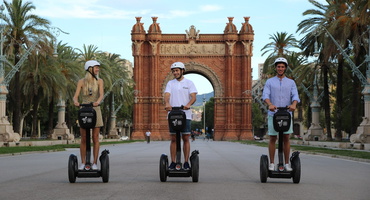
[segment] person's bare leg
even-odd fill
[[[283,138],[284,144],[284,154],[285,164],[289,164],[290,148],[290,139],[289,141],[290,134],[284,134]]]
[[[190,149],[189,134],[183,134],[182,139],[183,137],[183,144],[184,158],[185,162],[188,162],[190,153]]]
[[[176,136],[175,134],[171,134],[170,136],[171,140],[170,147],[171,160],[172,162],[176,162]]]
[[[80,144],[80,149],[81,163],[87,164],[86,163],[86,130],[82,128],[80,128],[81,141]]]
[[[269,145],[268,150],[269,148],[269,153],[270,163],[274,163],[275,154],[276,148],[275,144],[277,139],[277,136],[270,136]]]
[[[94,160],[93,164],[97,164],[98,157],[99,153],[99,137],[100,127],[98,127],[93,129],[93,154]]]

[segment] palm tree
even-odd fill
[[[334,34],[334,36],[338,42],[344,46],[344,48],[350,47],[352,53],[348,51],[353,56],[354,62],[356,66],[360,66],[364,59],[365,61],[366,44],[369,43],[365,41],[369,38],[370,30],[369,31],[370,18],[370,14],[368,10],[370,3],[369,1],[355,0],[342,0],[338,2],[331,7],[331,12],[336,14],[335,16],[336,18],[331,25],[329,30],[334,30],[332,31],[339,34]],[[359,122],[359,115],[357,114],[359,111],[358,97],[358,91],[354,88],[359,88],[359,81],[355,76],[352,83],[353,84],[352,97],[352,127],[357,127]],[[355,132],[355,128],[353,128],[350,133],[351,134]],[[340,128],[340,122],[337,118],[337,122]],[[339,128],[337,135],[341,136]],[[340,77],[338,75],[338,81],[341,81]],[[339,60],[339,63],[343,63],[344,61]],[[362,69],[363,71],[365,67],[363,65]]]
[[[22,93],[29,99],[32,105],[32,109],[33,129],[31,133],[32,137],[36,137],[37,135],[38,108],[43,99],[47,99],[52,95],[54,90],[59,91],[65,89],[66,78],[62,75],[61,70],[57,68],[57,66],[53,65],[53,61],[48,57],[53,54],[41,50],[34,53],[30,57],[29,63],[29,67],[25,68],[21,73],[22,83]],[[44,50],[47,48],[41,48]]]
[[[4,13],[0,13],[0,19],[4,20],[6,24],[4,29],[10,33],[8,40],[9,44],[10,43],[8,51],[14,55],[14,65],[18,62],[20,58],[22,53],[22,49],[21,47],[25,45],[28,46],[32,40],[37,37],[41,37],[45,36],[52,37],[52,35],[46,30],[51,23],[47,20],[31,13],[36,7],[30,2],[25,2],[24,4],[22,0],[13,0],[11,3],[4,1],[5,6],[9,16],[5,15]],[[19,132],[20,128],[20,124],[21,108],[22,103],[20,87],[20,77],[21,69],[15,74],[15,78],[12,85],[15,88],[11,90],[10,95],[14,103],[13,114],[13,126],[14,132]]]
[[[132,90],[130,85],[133,85],[132,77],[129,77],[129,74],[124,65],[128,61],[124,59],[121,59],[119,54],[99,53],[97,56],[98,60],[103,63],[103,67],[104,73],[101,74],[101,78],[104,80],[105,90],[106,95],[109,93],[108,99],[104,101],[104,105],[106,105],[107,111],[104,118],[107,125],[104,133],[110,130],[110,119],[111,113],[115,111],[110,109],[114,108],[112,104],[113,102],[113,97],[115,98],[114,100],[117,105],[122,105],[123,109],[125,110],[129,109],[132,105]],[[119,83],[121,87],[118,87],[113,84],[117,84]]]
[[[81,60],[81,62],[87,62],[85,61],[96,59],[96,55],[102,52],[98,51],[98,47],[94,45],[90,45],[86,46],[85,43],[83,46],[83,50],[79,49],[76,50],[80,52]]]
[[[58,85],[54,86],[49,86],[54,89],[51,92],[47,102],[49,104],[48,115],[48,124],[47,131],[50,135],[54,127],[54,112],[55,102],[61,98],[64,100],[72,99],[76,87],[76,83],[83,74],[83,69],[78,62],[78,54],[73,48],[69,46],[65,43],[63,44],[61,40],[57,45],[57,56],[49,54],[48,59],[50,60],[51,64],[55,66],[61,73],[59,74],[65,77],[66,82],[62,84],[63,86],[62,88],[58,87],[61,83],[55,82],[53,83]],[[67,126],[71,127],[72,123],[67,121]],[[67,120],[69,118],[67,114]]]
[[[284,32],[279,33],[278,31],[275,35],[270,35],[269,39],[273,40],[272,41],[264,46],[261,50],[262,52],[263,50],[262,56],[269,52],[271,52],[266,60],[265,59],[263,71],[265,74],[269,74],[273,73],[273,68],[270,67],[272,63],[273,63],[275,58],[285,56],[291,54],[290,48],[299,48],[298,43],[298,42],[292,34],[288,35],[288,33]]]
[[[305,16],[309,15],[313,15],[313,17],[304,20],[298,24],[297,33],[299,30],[301,34],[306,34],[300,42],[303,51],[306,56],[310,56],[314,52],[315,42],[321,43],[321,50],[320,54],[318,58],[320,65],[322,69],[324,82],[324,92],[323,103],[325,111],[325,119],[327,130],[327,136],[328,140],[332,140],[331,127],[330,109],[329,94],[329,86],[328,88],[329,81],[328,76],[329,68],[332,58],[333,54],[337,53],[337,51],[334,44],[325,37],[325,33],[319,32],[322,26],[327,27],[333,21],[332,17],[327,13],[328,5],[324,5],[314,0],[308,0],[318,9],[311,9],[307,10],[302,14]]]

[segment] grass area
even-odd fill
[[[353,158],[369,159],[370,161],[370,152],[366,151],[339,149],[327,148],[310,146],[296,145],[291,145],[291,149],[297,151],[306,152],[314,154],[328,154],[333,156],[333,157],[338,156],[355,157]],[[268,143],[261,141],[235,141],[243,144],[260,146],[263,147],[268,147]]]
[[[41,146],[25,146],[5,147],[1,147],[0,150],[0,154],[12,154],[26,152],[45,151],[50,152],[59,151],[63,151],[67,148],[79,148],[80,145],[78,144],[57,144],[59,145]],[[117,144],[130,143],[140,141],[144,141],[142,140],[130,140],[128,141],[118,141],[104,142],[100,142],[100,146],[105,145]]]

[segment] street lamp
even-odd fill
[[[319,27],[326,31],[326,33],[331,39],[340,51],[344,58],[349,64],[349,65],[352,69],[353,72],[357,77],[360,81],[364,88],[362,92],[364,99],[364,111],[365,117],[364,115],[363,120],[357,129],[357,130],[356,134],[352,134],[350,138],[351,143],[357,143],[355,142],[364,143],[370,143],[370,27],[369,25],[367,31],[369,31],[368,46],[368,55],[367,55],[365,60],[360,66],[356,66],[355,64],[349,56],[343,49],[335,39],[325,27],[321,26]],[[367,63],[366,76],[366,78],[362,73],[359,69],[358,69],[363,63]]]
[[[206,129],[205,126],[206,128],[205,123],[205,107],[206,99],[204,94],[203,101],[203,117],[204,125],[203,123],[204,127],[203,125],[204,129],[203,128],[204,132],[205,133],[206,133]]]

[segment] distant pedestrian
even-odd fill
[[[148,129],[146,133],[147,142],[149,145],[150,141],[150,137],[151,133]]]

